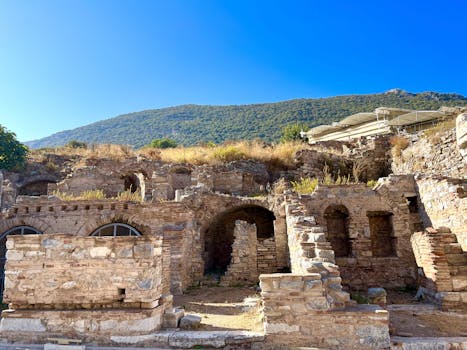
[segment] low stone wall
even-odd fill
[[[8,250],[5,277],[5,289],[4,300],[8,302],[13,309],[95,309],[112,307],[151,308],[156,307],[163,292],[163,259],[162,242],[159,238],[145,237],[74,237],[57,234],[9,236],[7,243]]]
[[[273,274],[260,276],[260,283],[265,321],[266,342],[277,346],[281,345],[292,346],[310,346],[323,347],[327,349],[385,349],[389,347],[388,312],[375,305],[358,306],[341,310],[331,310],[326,297],[326,292],[319,273],[313,274]]]
[[[168,291],[167,278],[168,252],[163,250],[161,239],[152,237],[73,237],[61,234],[9,236],[7,243],[8,250],[5,277],[5,289],[4,300],[9,303],[10,310],[3,312],[0,327],[1,334],[7,337],[20,338],[26,337],[31,333],[54,333],[89,337],[98,339],[106,335],[115,335],[146,334],[161,328],[163,312],[172,306],[172,298]]]

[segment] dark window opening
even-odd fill
[[[51,181],[37,181],[25,185],[19,188],[18,193],[18,195],[31,196],[36,196],[47,195],[48,193],[48,184],[50,183],[54,183]]]
[[[348,257],[351,252],[351,244],[349,236],[348,225],[349,216],[348,211],[346,207],[341,205],[337,205],[333,206],[329,206],[326,210],[324,216],[326,220],[327,228],[327,238],[329,242],[330,242],[335,254],[335,257]]]
[[[374,257],[385,257],[396,256],[395,245],[396,247],[396,238],[393,236],[392,213],[386,212],[368,212],[367,214],[369,221],[370,233],[371,241],[372,253]]]
[[[418,213],[418,200],[417,196],[409,196],[411,197],[406,197],[407,203],[408,201],[409,212],[412,213]]]
[[[134,174],[132,174],[123,177],[124,183],[124,190],[126,191],[130,190],[133,193],[137,192],[139,189],[139,181],[138,177]]]

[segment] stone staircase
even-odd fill
[[[334,252],[330,243],[326,238],[326,229],[317,224],[314,216],[306,215],[305,217],[306,210],[299,201],[292,200],[287,208],[287,221],[289,236],[289,247],[291,255],[292,273],[319,273],[321,277],[326,294],[331,297],[332,303],[331,308],[343,308],[355,304],[350,298],[350,295],[342,289],[342,281],[338,267],[335,263]]]

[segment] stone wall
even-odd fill
[[[437,228],[442,227],[448,227],[456,236],[464,251],[467,251],[467,180],[438,177],[417,177],[416,180],[420,203],[420,213],[424,226]]]
[[[389,348],[388,312],[375,305],[361,305],[350,308],[337,310],[330,310],[326,292],[320,273],[312,273],[310,274],[272,274],[260,276],[260,283],[265,323],[266,342],[273,344],[278,348],[282,345],[291,346],[322,347],[328,349],[353,349],[357,350],[370,349],[384,349]]]
[[[225,274],[221,279],[221,285],[234,285],[240,283],[255,283],[258,281],[257,256],[257,229],[255,224],[249,224],[248,222],[237,220],[235,223],[234,234],[234,240],[232,246],[232,251],[230,263]]]
[[[423,137],[414,142],[402,152],[400,157],[394,158],[392,165],[393,174],[411,174],[420,173],[426,175],[440,175],[455,178],[463,178],[467,172],[467,161],[464,160],[456,143],[456,129],[452,129],[429,137]]]
[[[31,226],[46,234],[59,232],[73,236],[88,236],[98,228],[108,223],[117,222],[128,224],[134,227],[146,237],[164,238],[164,245],[171,253],[171,283],[173,292],[179,292],[193,283],[193,266],[183,263],[192,260],[195,253],[193,248],[195,236],[193,212],[182,203],[170,202],[159,202],[144,204],[109,200],[93,201],[62,201],[28,197],[20,201],[5,214],[0,222],[0,234],[16,226],[26,225]]]
[[[372,138],[361,138],[348,141],[326,141],[318,142],[308,146],[308,148],[297,153],[296,158],[297,162],[301,165],[297,172],[300,177],[316,177],[321,178],[324,176],[323,171],[325,165],[329,166],[329,171],[336,177],[336,175],[353,177],[354,170],[357,169],[359,180],[365,182],[372,179],[376,180],[381,177],[386,176],[390,173],[391,161],[389,151],[390,149],[389,136],[385,135]]]
[[[415,284],[416,278],[416,266],[410,246],[410,237],[419,219],[417,213],[410,213],[407,198],[415,195],[413,178],[409,176],[394,176],[380,180],[378,187],[374,190],[362,184],[333,186],[320,185],[312,195],[303,196],[299,199],[305,209],[304,214],[313,217],[316,225],[322,228],[319,233],[325,237],[321,239],[327,242],[327,228],[326,209],[334,207],[345,208],[349,214],[346,223],[349,255],[336,257],[335,262],[339,266],[344,284],[352,289],[361,290],[377,286],[388,288],[396,288]],[[370,224],[373,215],[386,215],[392,228],[392,233],[388,232],[385,242],[378,242],[377,233]],[[391,249],[391,254],[381,254],[377,248],[383,243]]]
[[[5,275],[5,289],[4,300],[8,302],[13,309],[57,309],[61,308],[70,309],[117,307],[152,308],[156,306],[163,292],[163,262],[162,239],[152,237],[72,237],[62,234],[9,236],[7,242],[7,259]]]
[[[411,243],[419,270],[419,290],[418,295],[438,304],[445,310],[467,310],[467,256],[463,251],[455,236],[446,228],[442,228],[436,229],[429,228],[425,231],[415,233],[411,239]]]
[[[12,310],[2,313],[0,328],[3,336],[13,335],[25,337],[30,333],[56,333],[87,337],[110,335],[144,334],[161,329],[163,312],[171,307],[171,297],[168,293],[168,286],[164,284],[164,274],[169,274],[167,251],[163,251],[161,238],[150,237],[79,237],[61,234],[10,236],[7,243],[8,248],[6,268],[5,299]]]

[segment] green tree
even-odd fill
[[[87,148],[87,144],[84,142],[79,141],[75,140],[71,140],[64,146],[72,148]]]
[[[164,149],[169,148],[173,148],[177,147],[177,143],[175,140],[168,138],[163,138],[159,139],[155,139],[151,141],[150,146],[155,148]]]
[[[4,169],[8,170],[17,167],[19,167],[25,164],[28,151],[28,148],[16,139],[16,134],[7,130],[6,128],[0,125],[0,169]]]
[[[282,142],[301,140],[303,140],[300,135],[300,132],[304,131],[304,132],[309,130],[308,126],[302,123],[293,123],[295,124],[290,124],[282,128],[282,132],[280,140]]]

